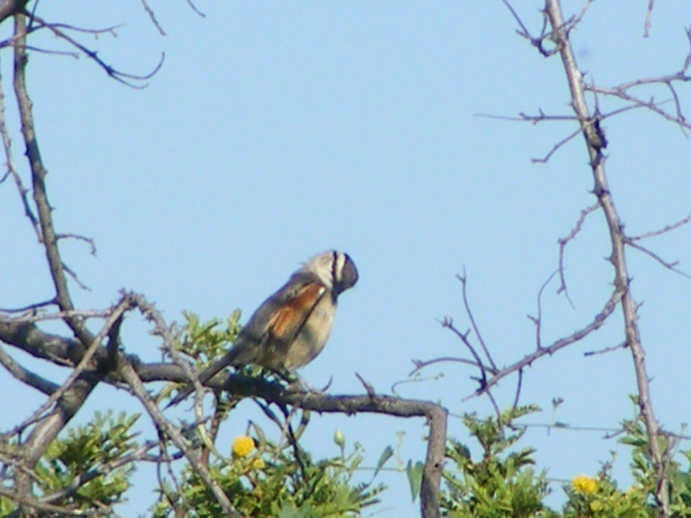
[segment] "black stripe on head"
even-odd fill
[[[339,252],[337,257],[339,264],[337,264],[337,268],[338,278],[334,284],[334,291],[337,295],[353,286],[357,283],[359,277],[357,269],[354,263],[348,254]]]
[[[338,252],[335,250],[332,251],[331,274],[332,287],[336,284],[338,280],[336,276],[337,272],[338,262]]]

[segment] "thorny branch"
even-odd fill
[[[623,312],[625,340],[632,353],[639,397],[640,409],[647,431],[651,456],[658,478],[657,498],[660,505],[660,516],[667,516],[668,496],[667,483],[664,470],[665,460],[658,442],[658,425],[653,412],[643,348],[640,339],[636,311],[636,304],[629,288],[629,277],[625,251],[625,242],[619,216],[607,180],[599,135],[593,135],[595,129],[586,123],[592,118],[585,97],[586,89],[571,46],[569,35],[563,28],[564,24],[562,10],[558,0],[546,0],[545,12],[553,31],[553,37],[558,48],[564,70],[570,89],[572,106],[579,121],[588,153],[595,186],[594,192],[608,225],[612,249],[610,258],[614,271],[615,294],[619,300],[611,300],[611,311],[614,304],[620,304]]]

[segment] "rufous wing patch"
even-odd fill
[[[326,290],[324,286],[318,283],[311,283],[306,285],[296,292],[294,296],[285,301],[281,308],[276,311],[269,321],[268,330],[270,334],[276,340],[283,343],[287,343],[293,339],[314,307]]]

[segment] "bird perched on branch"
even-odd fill
[[[314,256],[295,272],[281,288],[266,299],[252,315],[237,337],[233,346],[225,355],[199,374],[198,379],[202,385],[227,366],[239,366],[252,363],[277,371],[292,371],[310,362],[322,351],[329,336],[336,309],[338,296],[357,282],[358,274],[355,264],[347,253],[331,250]],[[189,384],[167,406],[171,406],[183,400],[195,389]]]

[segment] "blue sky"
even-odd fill
[[[81,243],[64,243],[63,256],[92,291],[73,290],[78,307],[101,308],[114,302],[121,287],[144,293],[172,321],[186,309],[207,318],[224,316],[239,307],[246,316],[308,256],[333,246],[349,252],[360,269],[360,284],[343,295],[332,337],[324,353],[301,373],[312,385],[324,385],[333,375],[332,393],[362,393],[355,371],[383,393],[408,376],[412,360],[465,354],[461,345],[438,321],[450,314],[461,329],[467,328],[455,275],[466,270],[473,311],[498,364],[509,364],[535,349],[534,328],[525,315],[535,313],[537,291],[557,265],[557,239],[568,234],[582,209],[592,203],[592,183],[582,142],[576,138],[544,164],[530,163],[574,129],[569,123],[529,124],[486,119],[474,114],[569,113],[568,90],[557,58],[546,60],[515,34],[513,20],[501,2],[243,2],[198,4],[207,16],[198,18],[184,3],[151,2],[168,36],[160,38],[139,5],[108,2],[97,13],[74,1],[41,5],[44,18],[99,26],[121,24],[116,40],[107,36],[85,41],[126,72],[147,73],[165,51],[165,65],[145,90],[132,90],[110,80],[88,60],[40,54],[32,56],[28,77],[58,230],[94,236],[99,251],[95,259]],[[611,189],[627,231],[638,235],[688,215],[691,198],[688,140],[679,129],[641,110],[604,122],[609,141],[607,167]],[[574,425],[613,427],[633,413],[627,396],[636,386],[627,350],[584,359],[583,351],[615,345],[623,339],[619,314],[581,344],[535,363],[525,374],[523,402],[540,404],[545,411],[530,422],[564,421]],[[572,38],[582,69],[603,86],[678,70],[688,49],[684,28],[691,16],[691,5],[679,1],[656,4],[650,38],[642,39],[645,4],[595,3]],[[676,432],[691,413],[686,376],[691,358],[691,292],[688,279],[670,273],[642,254],[630,252],[629,263],[652,384],[655,409],[662,425]],[[566,254],[568,283],[575,310],[550,286],[544,296],[544,341],[552,341],[587,323],[601,309],[610,288],[609,244],[601,214],[592,214]],[[18,306],[51,297],[44,260],[11,185],[0,186],[0,211],[13,253],[0,254],[4,306]],[[423,456],[424,423],[369,416],[315,417],[304,444],[319,456],[337,453],[330,437],[337,426],[366,446],[371,464],[399,430],[405,431],[402,460]],[[537,445],[539,465],[557,480],[595,471],[616,445],[595,433],[530,431],[522,445]],[[454,413],[491,411],[485,400],[460,403],[475,387],[466,368],[455,364],[426,369],[430,378],[443,372],[444,378],[401,386],[400,395],[440,400]],[[688,227],[646,243],[662,256],[691,270]],[[381,517],[410,512],[407,482],[401,474],[387,474]],[[125,327],[125,349],[149,361],[160,358],[158,346],[135,317]],[[3,375],[0,388],[21,394],[21,404],[1,418],[5,428],[30,414],[40,401]],[[150,473],[141,469],[123,514],[143,512],[152,501]],[[138,409],[111,388],[103,387],[91,398],[79,422],[99,408]],[[230,419],[223,433],[229,438],[240,433],[253,410],[249,404]],[[540,28],[539,1],[517,7],[532,30]],[[68,375],[19,355],[29,366],[57,380]],[[510,406],[513,386],[509,379],[499,387],[500,403]],[[615,466],[625,487],[628,458],[623,452]],[[465,441],[459,419],[450,419],[449,433]],[[11,59],[6,49],[1,69],[7,84]],[[566,399],[554,415],[549,407],[553,396]],[[14,135],[15,161],[20,162],[22,147]],[[53,49],[59,44],[47,35],[40,43]],[[681,90],[683,106],[689,107],[689,91]],[[603,111],[618,106],[600,98]],[[559,503],[561,491],[555,483],[553,503]],[[670,93],[659,89],[654,98],[667,99]]]

